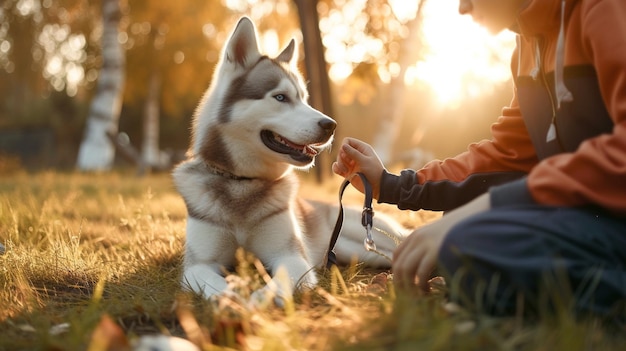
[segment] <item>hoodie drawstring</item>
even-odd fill
[[[573,102],[573,96],[567,87],[564,82],[565,37],[565,30],[566,10],[567,0],[561,0],[561,7],[560,26],[555,53],[555,59],[554,78],[556,101],[556,108],[553,112],[552,120],[547,132],[546,138],[546,142],[551,142],[557,139],[556,123],[556,113],[560,108],[563,102]],[[530,73],[531,77],[536,80],[540,73],[542,64],[541,59],[541,50],[539,42],[535,40],[535,56],[534,54],[535,64]],[[520,34],[517,38],[518,56],[517,76],[519,77],[521,73],[522,49]]]
[[[566,0],[562,0],[561,5],[561,18],[560,29],[557,42],[556,50],[555,71],[555,86],[557,105],[558,110],[561,106],[561,102],[570,102],[574,100],[572,94],[565,85],[563,77],[564,73],[565,40],[565,16]]]
[[[564,83],[564,68],[565,46],[565,18],[566,0],[562,0],[561,5],[561,20],[559,33],[557,41],[555,59],[555,67],[554,71],[555,79],[555,87],[557,111],[560,109],[562,102],[569,102],[573,101],[573,96]],[[550,142],[558,138],[556,128],[556,110],[546,136],[546,142]]]

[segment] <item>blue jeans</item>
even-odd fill
[[[535,205],[522,205],[496,208],[463,221],[453,228],[444,241],[439,253],[439,270],[447,278],[451,298],[462,305],[496,315],[507,315],[522,312],[528,315],[541,315],[546,312],[551,313],[564,308],[578,316],[594,315],[626,322],[626,219],[616,217],[591,209],[554,207]]]

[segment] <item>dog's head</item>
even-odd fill
[[[215,164],[236,174],[251,176],[257,176],[270,168],[283,173],[292,167],[307,168],[312,167],[315,156],[322,150],[330,145],[336,125],[334,120],[309,106],[307,102],[308,94],[302,77],[296,67],[296,45],[293,39],[277,57],[271,58],[261,54],[258,47],[256,30],[251,20],[245,17],[240,20],[226,44],[211,85],[197,111],[194,135],[194,153]]]

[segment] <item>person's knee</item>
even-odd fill
[[[439,263],[438,272],[446,278],[446,284],[449,288],[450,299],[466,307],[497,315],[505,314],[515,309],[514,291],[509,289],[508,278],[501,276],[500,268],[497,264],[498,258],[493,256],[493,242],[494,229],[489,227],[489,221],[479,217],[466,220],[452,228],[444,239],[439,251]]]
[[[472,288],[474,284],[489,282],[502,268],[498,266],[501,260],[498,255],[497,238],[489,220],[480,216],[476,216],[463,221],[452,228],[445,237],[438,253],[438,272],[445,277],[454,281],[465,289]]]

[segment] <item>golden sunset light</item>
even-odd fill
[[[510,56],[515,44],[515,35],[511,32],[505,31],[497,35],[490,34],[487,30],[472,21],[471,16],[462,16],[457,12],[458,0],[437,0],[426,2],[424,18],[424,34],[428,47],[428,52],[423,61],[417,62],[406,72],[405,81],[410,84],[418,80],[427,82],[437,95],[440,103],[453,104],[464,98],[472,98],[482,93],[489,93],[494,83],[506,81],[510,76],[509,62]]]
[[[493,84],[505,81],[510,77],[508,61],[515,42],[513,33],[506,31],[494,36],[472,21],[471,16],[463,16],[458,13],[458,0],[437,0],[426,2],[423,9],[423,47],[418,47],[420,58],[415,58],[412,64],[404,70],[404,84],[411,85],[424,82],[436,95],[440,104],[453,105],[466,98],[472,98],[483,93],[489,93]],[[328,16],[321,19],[320,26],[326,51],[326,57],[330,67],[329,72],[331,79],[337,83],[345,79],[353,72],[355,62],[376,61],[380,66],[379,77],[384,83],[402,71],[396,62],[388,62],[381,49],[384,44],[382,40],[365,35],[363,30],[367,24],[367,17],[363,12],[366,1],[351,1],[346,3],[339,9],[329,10]],[[389,2],[393,13],[389,13],[388,18],[394,16],[401,22],[405,23],[415,17],[418,1],[395,0]],[[405,38],[409,36],[407,28],[399,28],[398,32]],[[421,45],[417,42],[406,45]],[[350,38],[346,46],[346,37]]]

